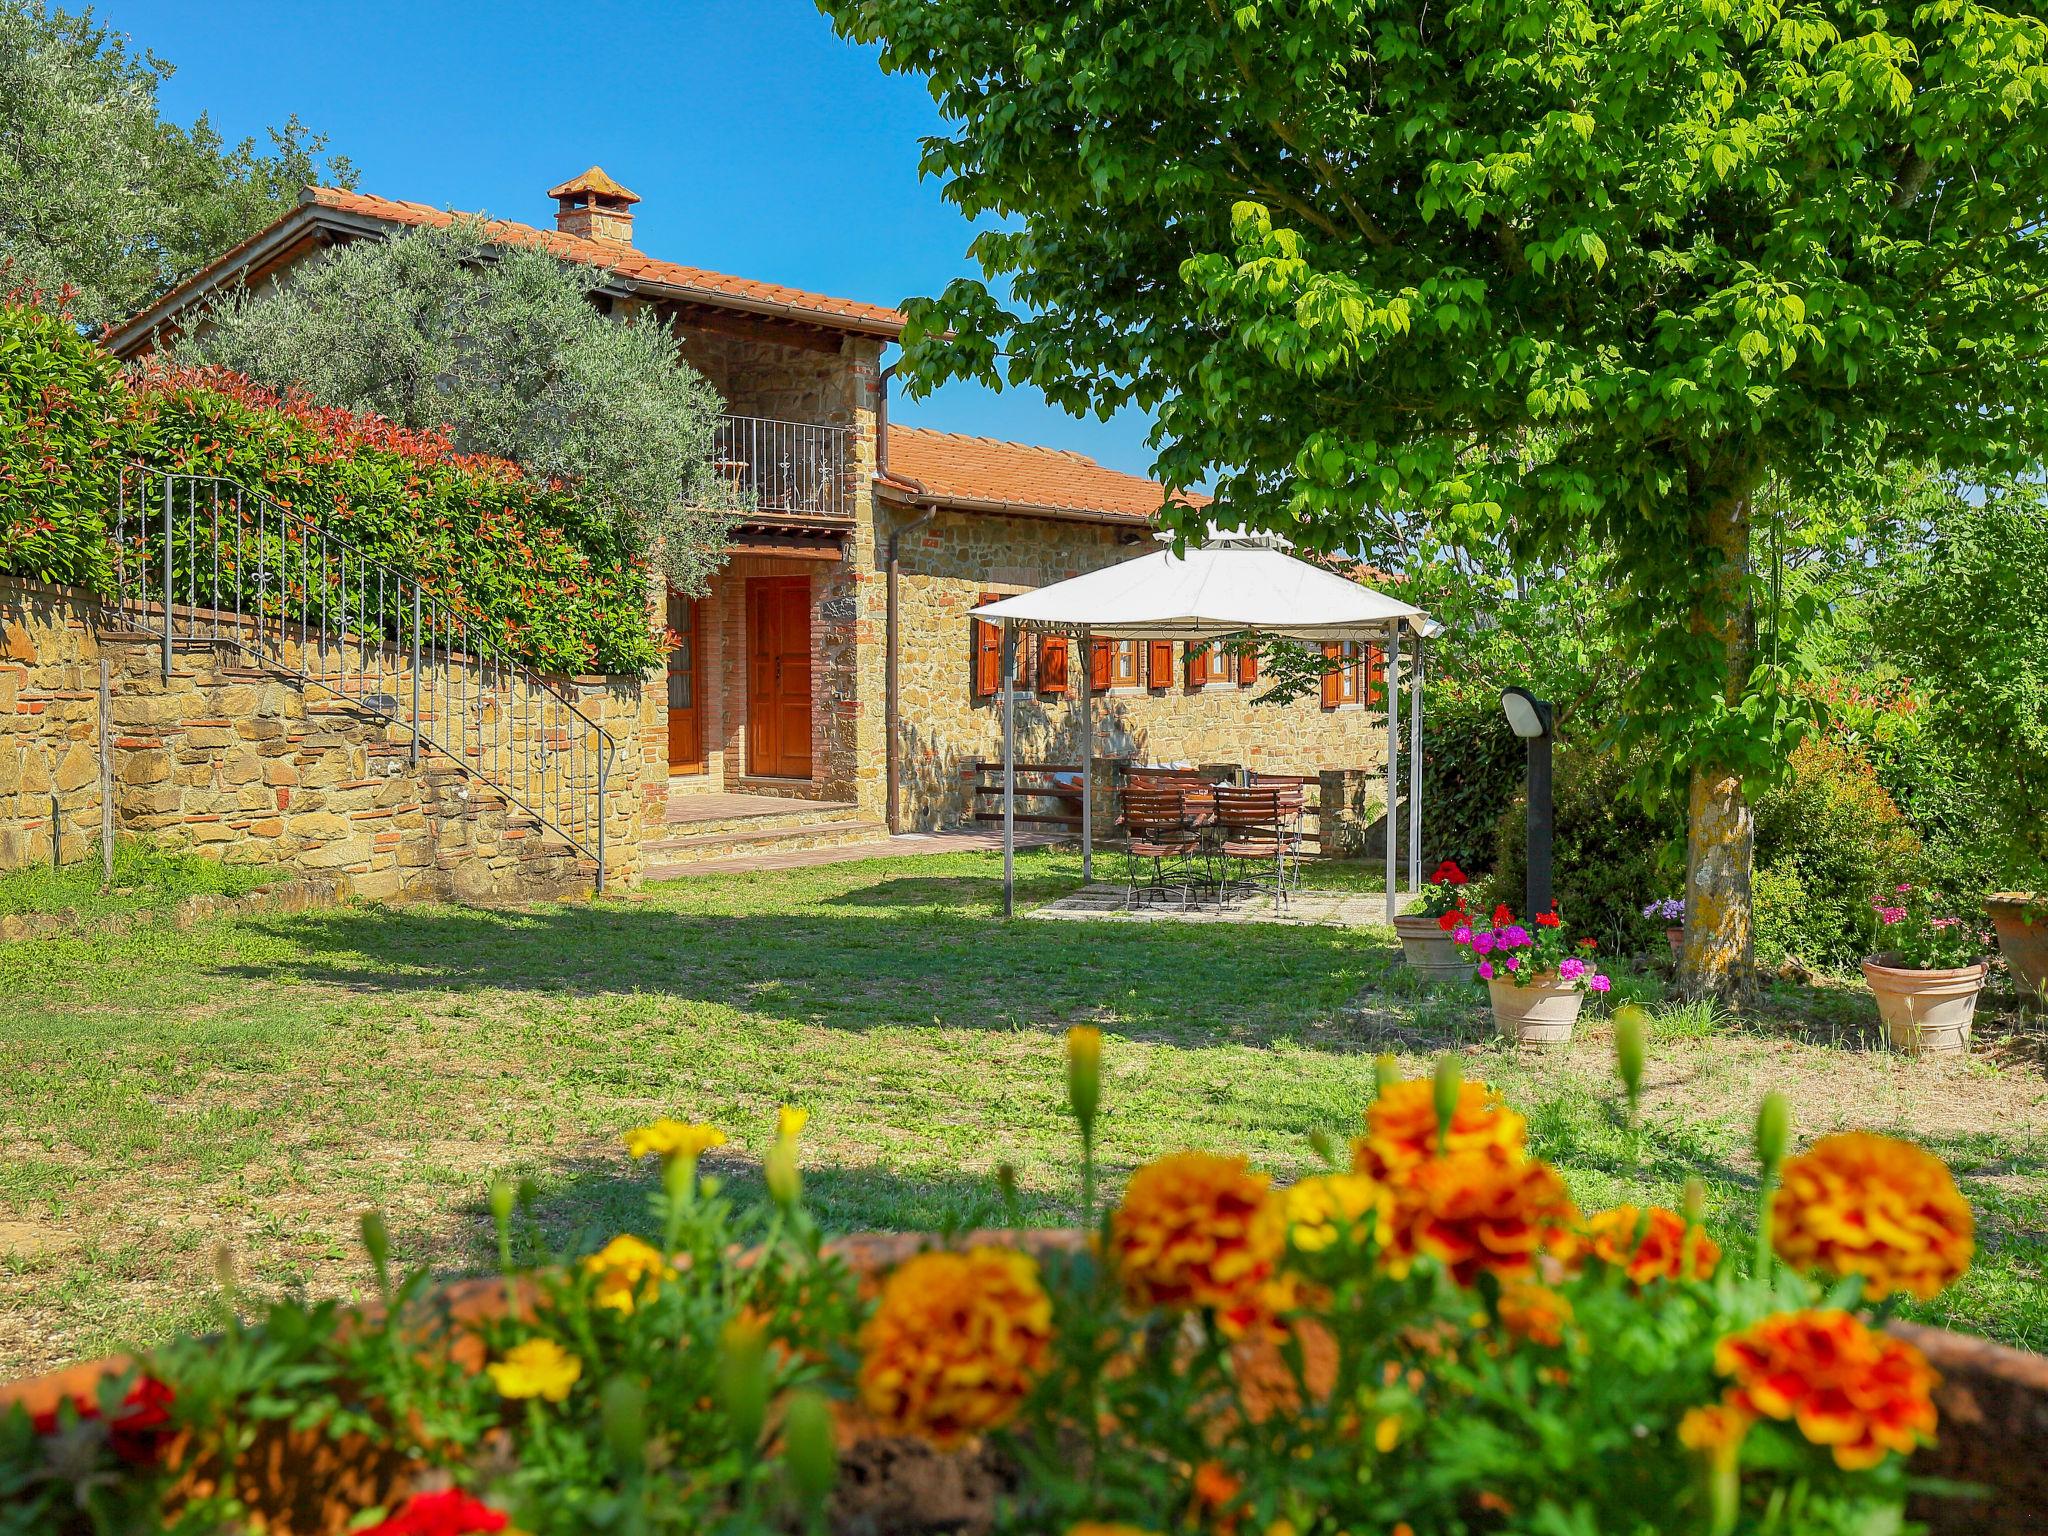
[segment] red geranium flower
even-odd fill
[[[1496,928],[1512,924],[1514,914],[1506,904],[1496,905],[1493,915],[1493,923]]]
[[[362,1532],[357,1536],[480,1536],[506,1530],[508,1516],[458,1489],[413,1495],[394,1515]]]
[[[1447,859],[1441,863],[1431,877],[1431,883],[1455,886],[1462,886],[1468,883],[1466,876],[1455,862]]]
[[[136,1380],[107,1426],[107,1444],[118,1459],[134,1467],[155,1463],[173,1432],[169,1410],[175,1394],[164,1382],[145,1374]],[[59,1411],[53,1407],[33,1416],[32,1429],[41,1436],[55,1433],[59,1425]],[[92,1421],[102,1417],[96,1401],[81,1396],[73,1399],[73,1407],[79,1421]]]
[[[1538,914],[1535,920],[1538,926],[1555,928],[1560,926],[1561,920],[1558,914],[1554,910]]]
[[[1440,929],[1446,932],[1452,932],[1462,925],[1469,924],[1469,915],[1461,905],[1440,915],[1438,919]]]
[[[1578,946],[1583,949],[1590,952],[1597,949],[1597,940],[1591,937],[1587,937],[1578,940]]]

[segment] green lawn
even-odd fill
[[[1852,1124],[1917,1136],[1950,1160],[1979,1211],[1984,1253],[1970,1279],[1929,1314],[2016,1343],[2048,1348],[2048,1096],[2038,1038],[2001,1015],[1970,1063],[1910,1064],[1869,1048],[1875,1010],[1850,986],[1782,992],[1762,1017],[1730,1023],[1671,1009],[1660,1027],[1642,1135],[1632,1142],[1616,1119],[1606,1031],[1596,1019],[1568,1052],[1520,1057],[1490,1041],[1479,996],[1417,989],[1385,931],[1000,921],[993,859],[963,854],[679,882],[620,900],[513,911],[368,907],[0,945],[0,1373],[17,1373],[207,1322],[216,1246],[230,1244],[252,1289],[358,1294],[368,1278],[353,1239],[358,1212],[383,1206],[405,1257],[452,1272],[488,1263],[484,1189],[499,1169],[533,1176],[556,1241],[594,1240],[638,1216],[648,1184],[618,1148],[622,1129],[662,1112],[721,1123],[734,1144],[712,1160],[747,1181],[781,1100],[808,1105],[808,1190],[831,1228],[971,1224],[996,1217],[992,1170],[1010,1160],[1035,1218],[1060,1219],[1077,1198],[1072,1138],[1063,1110],[1059,1031],[1084,1020],[1109,1032],[1103,1152],[1113,1174],[1183,1144],[1241,1150],[1285,1178],[1309,1168],[1308,1133],[1350,1134],[1371,1092],[1373,1052],[1394,1049],[1411,1072],[1451,1047],[1528,1111],[1537,1150],[1562,1164],[1582,1205],[1600,1206],[1633,1191],[1670,1203],[1688,1172],[1706,1178],[1721,1221],[1740,1222],[1753,1184],[1746,1131],[1757,1095],[1774,1086],[1792,1095],[1801,1137]],[[1078,873],[1069,856],[1031,852],[1019,860],[1028,898],[1065,890]]]

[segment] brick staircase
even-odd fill
[[[733,859],[885,843],[887,827],[852,803],[762,796],[670,790],[662,836],[642,842],[645,879],[658,880],[689,873],[694,867]]]

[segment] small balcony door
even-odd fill
[[[811,600],[809,576],[749,578],[747,585],[748,680],[747,705],[748,772],[756,777],[807,778],[811,776]]]
[[[666,623],[676,644],[667,659],[668,723],[668,760],[671,774],[702,774],[706,769],[701,711],[701,655],[702,603],[670,588],[666,602]]]

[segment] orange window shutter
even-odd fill
[[[1173,681],[1173,646],[1171,641],[1151,641],[1149,645],[1148,670],[1149,685],[1154,688],[1163,688],[1171,686]]]
[[[1047,694],[1064,695],[1068,690],[1068,673],[1069,641],[1065,636],[1046,635],[1041,637],[1038,658],[1038,691]]]
[[[993,697],[1000,689],[1000,630],[997,625],[974,618],[970,624],[972,635],[972,676],[974,693],[977,698]],[[983,593],[979,599],[978,606],[998,601],[997,595]]]
[[[1112,687],[1112,667],[1114,643],[1106,640],[1094,640],[1091,645],[1090,664],[1090,686],[1092,691],[1102,691]]]
[[[1237,657],[1237,679],[1240,685],[1250,685],[1256,681],[1258,674],[1258,658],[1256,649],[1247,649]]]
[[[1200,687],[1207,681],[1209,669],[1209,653],[1207,648],[1193,643],[1188,643],[1184,646],[1188,681],[1191,687]]]
[[[1343,672],[1333,667],[1326,667],[1321,679],[1321,703],[1324,708],[1335,708],[1343,701]],[[1327,662],[1337,662],[1342,655],[1342,648],[1336,643],[1326,643],[1322,649]]]
[[[1364,696],[1368,702],[1384,700],[1385,686],[1385,652],[1382,646],[1368,646],[1366,652]]]

